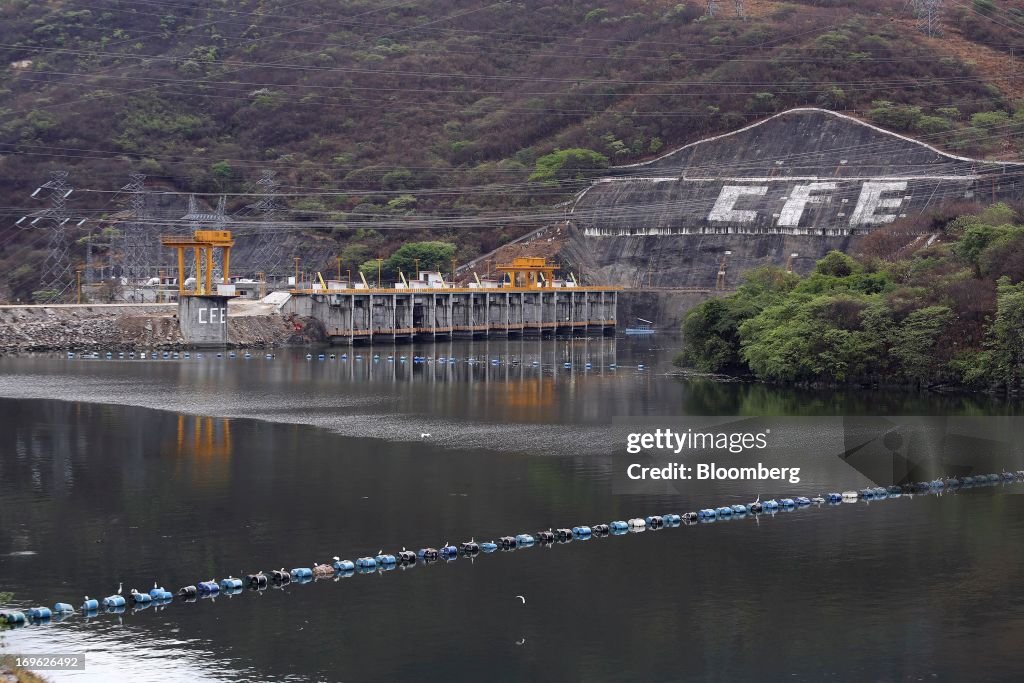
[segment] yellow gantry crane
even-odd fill
[[[179,296],[199,296],[216,294],[213,285],[214,249],[222,249],[223,270],[222,279],[223,284],[229,284],[230,250],[234,244],[230,230],[195,230],[192,236],[165,236],[161,238],[162,245],[177,249],[178,267],[178,280]],[[185,250],[191,248],[194,252],[196,280],[195,288],[191,291],[185,291]]]
[[[496,264],[496,270],[501,272],[508,276],[513,287],[532,288],[543,288],[555,280],[554,273],[559,267],[555,264],[548,263],[544,257],[515,257],[510,264]]]

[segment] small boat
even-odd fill
[[[628,327],[625,331],[625,335],[650,335],[655,333],[654,324],[652,321],[637,317],[638,323],[635,327]]]

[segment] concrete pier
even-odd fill
[[[614,334],[618,290],[611,288],[581,287],[513,287],[433,289],[332,289],[308,292],[294,292],[282,312],[317,318],[323,325],[328,338],[337,343],[351,343],[381,340],[417,339],[432,340],[441,338],[563,334],[568,333]]]
[[[180,298],[178,306],[178,314],[181,333],[186,344],[199,347],[206,346],[225,346],[228,342],[228,302],[231,296],[217,295],[187,295]]]

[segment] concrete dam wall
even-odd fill
[[[829,249],[846,249],[853,236],[867,233],[903,217],[922,213],[950,202],[1019,199],[1024,164],[982,161],[946,154],[926,144],[834,112],[809,108],[790,110],[737,131],[692,143],[645,164],[617,167],[577,196],[571,212],[571,239],[562,251],[563,257],[602,283],[634,287],[643,286],[715,288],[723,260],[727,261],[726,284],[732,287],[745,270],[765,264],[785,265],[789,261],[797,272],[804,272]]]

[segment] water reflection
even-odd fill
[[[615,448],[608,422],[620,415],[899,413],[1009,413],[1016,409],[982,397],[944,397],[886,392],[820,392],[669,378],[670,347],[653,349],[650,341],[593,339],[444,344],[388,362],[389,349],[324,349],[324,362],[299,350],[279,352],[276,359],[193,357],[187,361],[83,361],[56,357],[0,358],[0,405],[0,590],[14,591],[17,606],[108,595],[119,583],[145,591],[156,581],[172,590],[200,580],[415,547],[691,509],[752,494],[748,487],[684,489],[667,495],[612,496],[607,452]],[[529,549],[241,595],[22,628],[2,636],[9,651],[89,652],[86,672],[54,673],[53,680],[395,680],[477,677],[488,680],[745,680],[759,676],[849,680],[941,677],[1013,681],[1023,666],[1024,600],[1011,589],[1024,577],[1024,498],[985,490],[820,509]],[[819,492],[788,487],[778,495]],[[430,355],[432,363],[414,363],[412,355]],[[69,401],[29,400],[61,395]]]

